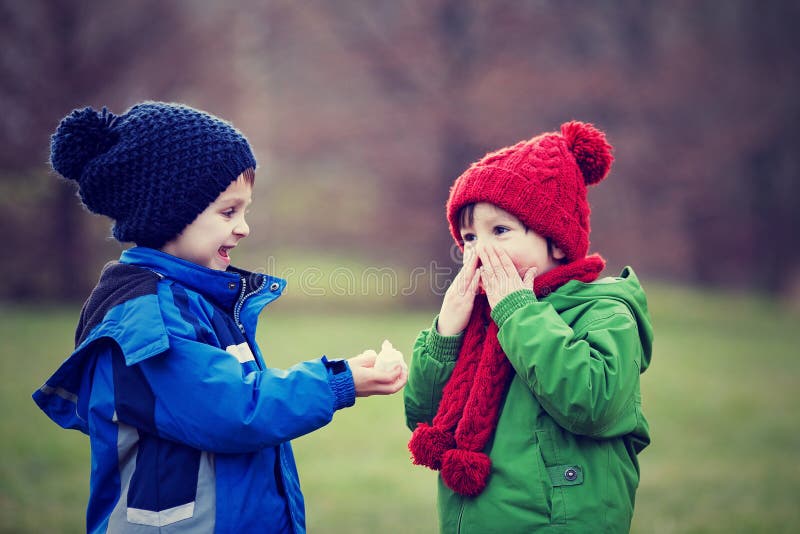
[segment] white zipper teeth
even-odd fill
[[[266,282],[266,278],[264,276],[260,285],[248,293],[246,293],[247,289],[247,282],[245,278],[240,275],[242,284],[242,288],[240,292],[240,296],[234,309],[234,319],[240,330],[245,331],[240,321],[240,313],[246,299],[259,291],[263,287]]]
[[[240,276],[241,284],[240,294],[238,299],[234,308],[234,319],[237,326],[242,330],[244,330],[240,322],[239,317],[241,308],[246,297],[245,293],[247,289],[247,283],[245,278]]]

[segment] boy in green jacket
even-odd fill
[[[414,431],[409,445],[414,463],[440,471],[438,501],[440,531],[449,533],[596,532],[627,532],[630,528],[639,476],[638,453],[650,442],[648,425],[641,411],[640,375],[650,363],[652,331],[645,295],[632,269],[626,267],[619,277],[597,279],[605,264],[600,255],[588,255],[590,224],[586,187],[606,178],[614,157],[604,134],[592,125],[573,121],[562,125],[560,133],[547,133],[484,156],[454,182],[446,208],[451,233],[464,252],[463,266],[444,296],[442,307],[431,328],[422,332],[416,342],[404,395],[407,424]]]

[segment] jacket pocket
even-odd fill
[[[108,532],[160,532],[164,528],[180,523],[180,532],[196,529],[207,531],[213,530],[216,510],[215,468],[213,455],[178,443],[160,439],[152,434],[140,433],[132,427],[120,424],[120,445],[126,445],[122,450],[127,451],[120,466],[121,495],[108,522]]]
[[[536,434],[542,459],[544,463],[546,480],[542,481],[548,486],[550,497],[550,523],[555,524],[563,524],[567,522],[567,511],[569,507],[570,491],[571,487],[583,484],[584,474],[582,467],[576,464],[562,463],[550,432],[546,430],[538,430]]]

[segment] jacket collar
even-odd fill
[[[214,270],[151,248],[138,246],[124,251],[119,262],[149,269],[161,276],[174,280],[212,301],[223,309],[231,310],[242,295],[248,295],[257,288],[256,294],[269,293],[276,299],[286,286],[286,281],[269,275],[251,272],[230,266],[227,271]]]

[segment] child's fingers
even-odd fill
[[[493,277],[499,275],[504,274],[504,270],[496,249],[493,245],[489,245],[484,248],[485,253],[484,268],[487,276]]]
[[[395,393],[404,387],[407,382],[408,376],[408,368],[401,368],[400,373],[396,381],[392,387],[391,393]]]
[[[502,268],[506,275],[512,278],[514,274],[519,275],[515,267],[511,258],[505,249],[495,249],[495,252]]]
[[[477,256],[472,246],[465,247],[464,261],[462,267],[456,275],[453,281],[453,284],[460,295],[464,295],[469,294],[475,274],[477,265]]]
[[[464,265],[472,264],[476,264],[478,254],[476,249],[477,247],[473,244],[468,244],[464,246],[464,251],[462,263]]]
[[[527,270],[523,280],[523,284],[525,288],[533,288],[534,279],[538,272],[538,270],[535,266]]]
[[[473,251],[469,263],[465,263],[462,271],[464,274],[465,294],[474,295],[476,292],[476,285],[480,278],[479,268],[477,266],[477,262],[478,258],[477,254]]]
[[[493,293],[495,286],[496,278],[493,272],[489,266],[483,265],[480,269],[480,274],[479,278],[484,289],[487,293]]]
[[[387,394],[391,394],[396,392],[400,390],[406,384],[408,376],[408,369],[398,365],[392,370],[397,372],[392,381],[386,385],[388,389],[384,392]]]
[[[373,377],[373,381],[376,385],[380,393],[389,394],[396,392],[404,385],[407,379],[407,372],[401,365],[397,365],[388,371],[375,371]]]
[[[477,270],[473,274],[472,278],[467,289],[467,294],[472,295],[476,295],[478,292],[481,280],[481,276]]]
[[[394,393],[400,390],[407,383],[408,371],[407,367],[399,363],[395,365],[388,371],[376,369],[371,365],[358,365],[359,359],[364,356],[360,355],[349,360],[354,384],[356,391],[356,396],[361,397],[365,397],[373,395],[386,395]]]
[[[458,274],[464,277],[468,277],[475,270],[477,263],[477,255],[475,251],[473,246],[465,246],[461,269],[460,269]]]
[[[465,246],[464,256],[462,268],[461,270],[464,274],[465,278],[469,280],[473,277],[477,267],[478,254],[477,253],[474,246]]]
[[[352,366],[367,367],[373,367],[377,356],[377,352],[371,349],[369,349],[353,357],[348,360]]]
[[[477,252],[479,258],[481,262],[480,272],[482,276],[487,276],[487,274],[491,274],[493,272],[492,265],[490,260],[488,246],[485,246],[480,248]]]

